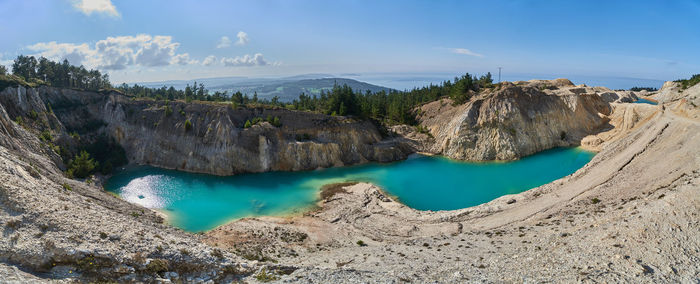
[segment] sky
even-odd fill
[[[500,66],[505,74],[545,74],[549,77],[580,76],[600,76],[670,80],[687,77],[700,71],[700,0],[618,1],[613,0],[561,1],[426,1],[350,0],[346,1],[260,0],[256,1],[132,0],[0,0],[0,64],[9,66],[18,54],[42,56],[55,60],[63,59],[108,73],[114,83],[155,81],[234,76],[286,76],[313,73],[458,73],[497,73]]]

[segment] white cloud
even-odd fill
[[[111,0],[73,0],[73,7],[78,10],[87,15],[91,15],[92,13],[105,14],[109,16],[116,17],[120,17],[120,15],[116,8],[112,3]]]
[[[222,64],[225,66],[264,66],[269,64],[263,57],[262,53],[257,53],[253,56],[247,55],[242,56],[237,56],[234,58],[227,58],[225,57],[221,59]]]
[[[172,64],[184,65],[191,64],[197,64],[199,60],[191,59],[188,53],[182,53],[184,54],[179,54],[173,57],[172,58],[170,62]]]
[[[86,44],[77,45],[68,43],[58,43],[54,41],[50,42],[39,43],[26,47],[33,51],[41,52],[40,55],[49,58],[60,60],[66,59],[73,64],[78,65],[87,64],[86,60],[90,57],[94,57],[96,53]]]
[[[244,45],[248,43],[249,41],[249,39],[248,34],[242,31],[239,31],[237,35],[238,41],[237,39],[236,45]]]
[[[468,55],[478,57],[483,57],[483,55],[482,54],[476,53],[468,49],[464,48],[451,48],[449,49],[452,53]]]
[[[231,46],[231,40],[226,36],[222,36],[219,42],[216,47],[217,48],[226,48]]]
[[[215,63],[216,59],[217,58],[213,55],[209,55],[203,60],[202,64],[206,66],[209,66]]]
[[[131,65],[138,65],[151,67],[175,64],[191,64],[197,61],[189,59],[189,53],[177,54],[176,50],[180,44],[172,41],[172,36],[154,36],[141,34],[134,36],[125,36],[111,37],[98,41],[92,49],[87,43],[79,44],[49,42],[36,44],[26,47],[31,50],[37,52],[36,56],[43,56],[53,60],[60,60],[67,59],[73,64],[82,64],[89,68],[94,68],[110,70],[119,70]]]

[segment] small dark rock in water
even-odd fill
[[[516,200],[515,199],[511,199],[506,202],[508,204],[512,204],[516,202]]]

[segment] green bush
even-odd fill
[[[42,131],[39,137],[43,142],[52,142],[53,140],[53,138],[51,134],[48,130],[43,130],[45,131]]]
[[[250,128],[252,125],[250,121],[251,120],[247,120],[244,125],[244,128]]]
[[[33,119],[34,120],[36,120],[38,118],[38,114],[35,110],[31,110],[29,114],[29,117]]]
[[[163,259],[152,259],[146,266],[146,271],[152,273],[158,273],[168,271],[169,267],[169,264],[167,260]]]
[[[192,122],[191,124],[190,120],[186,120],[184,125],[185,129],[185,131],[190,131],[192,128]]]
[[[87,151],[83,150],[80,154],[76,155],[74,159],[70,162],[69,167],[67,173],[69,177],[83,178],[87,177],[94,172],[95,168],[100,164],[93,159],[92,159]]]
[[[91,143],[85,146],[84,150],[86,150],[90,156],[102,167],[98,167],[95,169],[104,174],[110,174],[114,168],[119,167],[128,163],[125,151],[116,141],[115,139],[106,135],[101,135]]]
[[[169,116],[172,115],[173,112],[172,107],[171,109],[169,105],[166,105],[165,108],[165,116]]]
[[[280,118],[278,117],[274,117],[271,123],[272,125],[276,127],[280,127],[282,125],[280,121]]]

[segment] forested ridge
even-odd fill
[[[253,106],[268,106],[285,108],[295,110],[316,112],[330,115],[351,116],[373,119],[390,123],[414,124],[414,116],[412,110],[418,105],[448,96],[456,104],[464,103],[475,93],[484,88],[489,88],[493,86],[491,73],[478,77],[468,73],[451,81],[447,80],[437,85],[433,84],[408,91],[400,91],[358,92],[346,85],[335,85],[330,91],[322,91],[318,96],[301,93],[293,102],[283,103],[277,96],[270,99],[259,99],[256,93],[250,95],[239,92],[229,94],[225,92],[209,92],[202,83],[195,82],[181,90],[172,87],[150,88],[146,86],[122,84],[113,89],[108,76],[96,70],[88,70],[82,66],[73,66],[66,60],[60,63],[49,60],[43,57],[37,59],[32,56],[19,55],[12,65],[12,79],[34,84],[42,84],[59,87],[66,87],[89,90],[115,89],[130,97],[158,100],[169,100],[229,102],[233,108]],[[1,69],[0,74],[6,78],[7,70]]]

